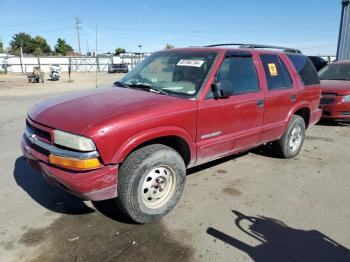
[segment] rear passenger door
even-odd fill
[[[266,79],[265,96],[265,107],[262,128],[262,134],[261,141],[262,143],[271,141],[277,139],[283,134],[290,110],[297,100],[297,92],[298,94],[297,84],[293,80],[286,65],[283,60],[283,58],[276,54],[260,54],[260,58],[264,69]]]

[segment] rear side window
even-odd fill
[[[248,56],[229,56],[223,61],[218,71],[217,76],[217,81],[221,82],[225,82],[231,89],[233,95],[237,95],[246,93],[257,92],[259,91],[259,86],[258,79],[254,63],[252,57]]]
[[[263,54],[261,54],[260,57],[262,61],[264,68],[268,86],[268,89],[271,90],[287,89],[292,87],[292,80],[290,75],[284,63],[280,59],[277,55]]]
[[[296,54],[289,54],[287,55],[293,64],[295,68],[298,72],[301,79],[305,86],[312,85],[316,85],[320,83],[318,75],[315,67],[309,58],[305,56]]]

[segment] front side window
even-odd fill
[[[216,81],[225,85],[232,95],[236,95],[254,92],[259,92],[259,83],[258,78],[255,66],[252,57],[248,56],[229,56],[224,59],[217,73],[216,77]]]
[[[350,64],[330,64],[324,68],[319,72],[319,76],[321,80],[343,80],[350,81]]]
[[[292,80],[290,75],[284,63],[280,59],[277,55],[263,54],[260,57],[263,64],[264,69],[268,87],[269,90],[274,90],[287,89],[292,87]]]
[[[195,96],[200,90],[217,55],[217,53],[209,52],[187,52],[165,51],[155,53],[148,57],[142,62],[136,66],[133,70],[123,77],[120,82],[126,86],[133,88],[141,88],[149,87],[149,90],[156,90],[164,94],[190,98]]]

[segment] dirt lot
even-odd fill
[[[350,261],[350,153],[350,126],[325,123],[314,126],[310,129],[301,154],[295,159],[285,160],[274,158],[267,149],[257,149],[250,152],[211,163],[188,171],[186,188],[178,207],[161,221],[148,225],[135,225],[122,216],[115,208],[112,201],[94,203],[83,201],[47,184],[39,174],[29,168],[21,155],[19,141],[23,131],[26,109],[38,101],[57,94],[84,88],[95,88],[95,74],[74,74],[70,83],[65,78],[56,83],[47,81],[43,84],[27,84],[23,75],[0,75],[0,142],[2,146],[0,153],[1,170],[0,175],[0,261],[141,261],[219,261]],[[102,73],[97,76],[100,87],[116,80],[119,76]]]
[[[23,96],[45,94],[51,93],[66,92],[82,89],[91,88],[102,87],[106,87],[111,85],[115,81],[120,78],[122,74],[110,74],[103,72],[97,74],[93,73],[72,73],[70,78],[66,72],[62,73],[62,78],[58,81],[50,81],[48,78],[48,74],[45,75],[44,83],[28,83],[27,78],[24,74],[14,73],[10,73],[6,75],[0,73],[0,96]]]

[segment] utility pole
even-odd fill
[[[98,43],[97,40],[98,39],[97,36],[97,24],[96,22],[96,27],[95,38],[96,36],[95,42],[96,40],[95,44],[95,48],[96,64],[96,71],[95,80],[96,88],[98,88],[98,81],[97,72],[99,69],[98,61],[97,48],[98,47],[97,44]]]
[[[141,53],[141,51],[142,45],[138,45],[139,49],[139,62],[141,62],[142,51]]]
[[[139,52],[141,56],[141,51],[142,45],[138,45],[139,49]]]
[[[96,29],[95,34],[95,54],[97,58],[97,48],[98,44],[97,31],[97,22],[96,24],[96,28],[95,31]]]
[[[20,50],[20,57],[21,69],[22,73],[24,73],[23,68],[24,67],[23,64],[23,50],[21,45]]]
[[[76,22],[77,35],[78,43],[79,53],[81,56],[81,52],[80,39],[80,35],[79,31],[80,27],[79,26],[81,23],[80,18],[77,17],[75,18]]]

